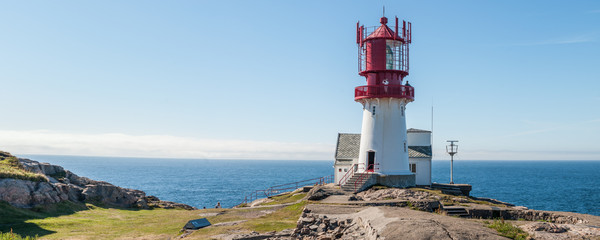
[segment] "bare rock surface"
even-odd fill
[[[282,240],[297,239],[290,237],[292,233],[293,229],[288,229],[278,232],[272,231],[274,232],[260,233],[256,232],[237,234],[223,234],[212,236],[211,239],[232,240],[261,240],[265,239],[274,240]]]
[[[403,208],[382,206],[374,207],[367,207],[336,205],[320,205],[312,204],[307,206],[302,216],[299,220],[293,236],[299,239],[413,239],[507,239],[497,235],[495,231],[486,227],[481,222],[451,217]]]
[[[533,239],[548,239],[552,240],[575,239],[600,239],[600,227],[592,226],[584,224],[559,224],[544,222],[532,222],[520,226],[520,228],[527,232]]]
[[[374,201],[395,199],[414,200],[424,200],[428,199],[439,200],[441,199],[437,196],[423,191],[416,191],[409,189],[389,188],[384,189],[378,189],[380,190],[370,189],[356,194],[358,199],[359,198],[365,201]]]
[[[424,211],[432,212],[440,208],[441,205],[438,196],[424,191],[405,189],[392,188],[380,189],[375,190],[371,189],[355,194],[343,192],[347,195],[338,195],[341,193],[330,193],[330,189],[323,188],[327,197],[319,201],[322,203],[337,204],[371,206],[385,206],[410,207]]]
[[[19,162],[25,170],[32,172],[46,175],[50,182],[37,182],[25,180],[6,178],[0,179],[0,201],[5,201],[16,207],[23,208],[29,208],[37,206],[56,203],[67,200],[75,202],[92,202],[105,204],[110,206],[130,208],[128,207],[147,208],[157,207],[160,208],[173,208],[196,209],[192,207],[184,204],[164,201],[152,196],[147,196],[143,191],[119,187],[103,181],[97,181],[84,177],[80,177],[60,166],[54,165],[47,163],[41,163],[33,160],[20,158]]]
[[[41,204],[51,204],[66,200],[69,198],[68,192],[64,185],[55,185],[48,182],[34,182],[25,180],[4,178],[6,179],[0,179],[0,200],[5,201],[16,207],[26,208]]]
[[[495,200],[486,200],[439,195],[434,192],[408,189],[382,189],[368,190],[358,194],[336,191],[335,187],[313,187],[307,197],[316,196],[313,201],[306,205],[296,223],[296,227],[279,232],[250,232],[237,229],[228,230],[227,233],[211,236],[215,239],[259,239],[288,240],[294,239],[317,240],[345,239],[349,240],[402,239],[507,239],[494,229],[487,227],[491,220],[481,220],[470,213],[463,217],[447,216],[443,206],[432,212],[430,208],[420,207],[414,203],[427,202],[452,201],[454,207],[472,211],[481,211],[476,215],[488,219],[497,219],[496,214],[502,217],[519,218],[508,223],[523,229],[530,235],[529,239],[600,239],[600,217],[583,214],[563,212],[538,211],[507,204],[501,204]],[[246,216],[258,216],[259,210],[254,208],[253,214]],[[235,222],[224,222],[223,227],[239,223]],[[552,221],[554,222],[535,222],[539,220]],[[213,227],[220,227],[216,223]],[[489,214],[484,216],[482,212]]]
[[[321,200],[333,195],[343,195],[347,194],[347,193],[337,187],[336,187],[332,184],[326,184],[328,185],[320,186],[314,186],[307,194],[307,199],[310,200],[316,201]]]
[[[518,220],[520,219],[528,221],[544,221],[562,224],[588,224],[600,226],[600,217],[596,216],[567,212],[545,211],[525,209],[518,207],[498,207],[486,205],[481,205],[471,204],[468,208],[470,217],[474,218],[491,219],[500,218],[508,220]]]

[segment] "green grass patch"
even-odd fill
[[[25,170],[16,157],[11,155],[10,153],[0,151],[0,178],[9,178],[25,180],[39,182],[47,182],[48,180],[46,176],[42,174],[35,173]]]
[[[509,238],[517,240],[523,240],[527,239],[528,235],[528,234],[519,228],[503,220],[495,220],[494,222],[487,225],[487,227],[494,229],[500,233],[500,235]]]
[[[279,231],[290,228],[296,228],[297,221],[301,214],[304,207],[307,203],[306,200],[298,203],[285,207],[265,216],[246,222],[245,226],[248,226],[250,230],[260,232]]]
[[[198,214],[203,210],[193,211],[168,209],[161,209],[145,210],[108,208],[100,207],[89,204],[85,205],[66,201],[56,204],[50,205],[44,208],[26,209],[15,208],[4,202],[0,202],[0,232],[13,232],[22,236],[39,236],[45,239],[108,239],[131,238],[158,239],[166,239],[177,235],[180,229],[190,220],[200,218]]]
[[[253,211],[258,211],[255,209],[234,209],[225,214],[214,217],[209,217],[208,220],[212,223],[232,221],[244,219],[249,221],[233,226],[211,227],[200,229],[185,238],[188,239],[212,239],[211,236],[222,234],[229,234],[234,233],[238,234],[249,233],[253,231],[260,232],[280,231],[286,229],[295,228],[298,220],[307,201],[303,201],[298,203],[278,209],[271,213],[257,218],[239,217],[244,214],[239,211],[244,211],[248,212]],[[269,209],[267,206],[262,209]]]
[[[201,229],[190,235],[185,239],[211,239],[211,236],[222,234],[278,231],[295,227],[307,200],[284,207],[266,207],[237,209],[207,209],[199,210],[159,209],[147,210],[110,208],[88,204],[78,204],[70,202],[64,202],[48,206],[44,208],[26,209],[15,208],[4,202],[0,202],[0,232],[13,232],[25,238],[39,236],[44,239],[129,239],[133,238],[142,239],[166,239],[176,237],[187,221],[194,219],[202,218],[205,213],[219,213],[219,215],[205,217],[213,224],[243,220],[247,221],[231,226],[213,226]],[[263,211],[273,211],[268,213]]]
[[[210,239],[213,235],[223,234],[278,231],[295,227],[298,219],[308,201],[303,201],[287,206],[268,206],[252,208],[232,209],[205,209],[192,211],[177,209],[157,209],[149,210],[110,208],[105,206],[89,204],[80,204],[66,201],[61,203],[30,209],[15,208],[5,202],[0,202],[0,232],[11,232],[15,233],[0,240],[34,239],[38,236],[44,239],[168,239],[179,235],[181,229],[187,221],[204,217],[205,213],[220,213],[215,216],[205,216],[212,224],[245,220],[237,225],[209,227],[201,229],[190,235],[185,239]],[[280,203],[294,202],[302,199],[306,195],[302,194],[277,196],[275,200]]]
[[[273,205],[280,204],[291,203],[296,202],[302,199],[306,196],[306,193],[288,193],[290,194],[285,194],[271,197],[270,199],[274,201],[262,204],[260,205]]]
[[[470,202],[483,205],[486,205],[498,207],[506,207],[506,205],[501,204],[497,204],[486,201],[479,200],[469,199]]]

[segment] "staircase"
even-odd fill
[[[365,185],[370,180],[375,177],[377,175],[371,172],[365,172],[363,173],[356,173],[345,182],[341,187],[341,189],[347,192],[351,192],[355,193],[360,191],[367,187],[370,187]]]
[[[443,213],[444,211],[447,216],[452,216],[463,217],[467,218],[471,216],[470,215],[467,210],[463,207],[451,206],[444,206],[443,209]]]

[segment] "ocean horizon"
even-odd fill
[[[105,181],[121,187],[137,189],[158,197],[162,200],[184,203],[198,208],[213,208],[218,201],[225,207],[232,207],[242,202],[247,194],[272,186],[325,176],[333,175],[333,160],[259,160],[151,158],[42,155],[30,155],[17,156],[61,166],[77,175],[100,181]],[[600,207],[596,204],[600,196],[600,160],[454,160],[454,182],[470,184],[474,187],[470,195],[477,197],[487,197],[538,210],[563,211],[590,214],[600,216]],[[450,160],[432,160],[432,182],[449,183]]]

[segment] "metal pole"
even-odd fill
[[[448,140],[447,142],[451,143],[445,147],[448,153],[451,157],[451,161],[450,178],[450,184],[454,184],[453,179],[453,157],[457,152],[457,150],[458,146],[453,143],[458,142],[457,140]]]
[[[454,184],[453,179],[453,155],[451,155],[451,167],[450,171],[451,169],[450,175],[451,179],[450,180],[450,184]]]

